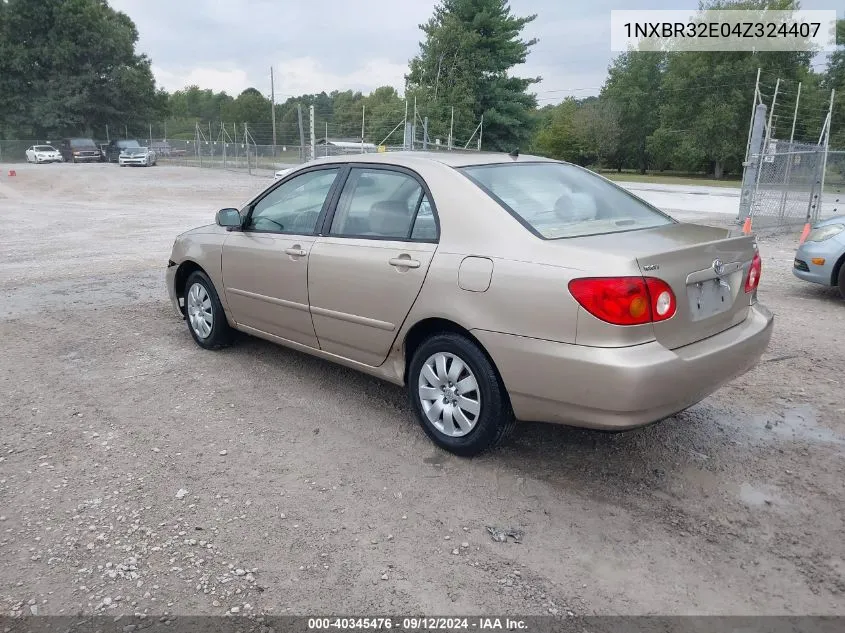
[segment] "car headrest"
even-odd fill
[[[406,237],[409,227],[411,214],[406,204],[401,202],[391,201],[380,201],[372,204],[369,214],[370,230],[384,236],[395,237]]]
[[[595,219],[597,215],[597,207],[594,199],[590,194],[581,192],[566,192],[556,200],[554,210],[556,215],[566,221],[574,221]]]

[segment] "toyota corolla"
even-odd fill
[[[608,430],[628,429],[659,421],[692,406],[755,365],[766,348],[773,329],[773,315],[756,300],[762,262],[754,236],[733,234],[726,229],[679,222],[599,175],[571,164],[531,156],[417,152],[318,158],[286,174],[240,208],[220,209],[215,223],[180,234],[173,247],[166,275],[169,296],[197,345],[212,350],[231,343],[233,329],[284,345],[405,386],[413,412],[430,438],[441,447],[466,457],[497,444],[518,420],[554,422]]]

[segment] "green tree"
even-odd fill
[[[246,124],[250,134],[255,143],[261,145],[267,145],[272,144],[272,113],[270,100],[253,87],[245,89],[233,102],[224,104],[221,113],[223,121],[234,121],[238,127],[238,134],[242,133],[244,124]]]
[[[147,122],[158,117],[163,103],[156,91],[149,60],[134,51],[139,34],[128,16],[112,9],[105,0],[4,0],[0,5],[0,133],[10,136],[44,138],[68,134],[91,134],[107,125],[143,129]]]
[[[365,136],[368,141],[378,144],[390,134],[392,135],[385,142],[389,144],[397,144],[403,137],[402,123],[404,122],[404,100],[400,98],[395,88],[388,86],[381,86],[363,99],[363,104],[366,108],[365,115]]]
[[[612,162],[616,161],[620,146],[621,132],[619,107],[615,103],[605,99],[591,99],[581,103],[574,117],[575,128],[581,140],[582,149],[588,163],[596,163],[600,165],[608,165]]]
[[[830,148],[838,150],[845,150],[845,19],[837,21],[837,50],[830,55],[822,85],[823,89],[829,94],[830,90],[836,90],[833,114],[831,124],[831,133]]]
[[[568,98],[558,105],[550,107],[542,114],[544,121],[533,141],[532,150],[546,157],[582,164],[584,160],[584,151],[583,138],[577,126],[578,104],[574,98]]]
[[[620,129],[616,159],[616,166],[620,171],[624,164],[636,167],[641,173],[645,173],[649,163],[647,139],[657,129],[659,122],[659,109],[664,58],[663,54],[648,52],[629,52],[617,56],[610,66],[608,76],[600,94],[602,100],[611,104],[615,111]]]
[[[448,138],[454,108],[454,138],[466,142],[477,128],[483,115],[483,148],[497,150],[509,150],[530,140],[535,120],[532,112],[536,106],[536,97],[525,91],[540,78],[518,78],[509,73],[513,67],[524,62],[536,39],[524,40],[520,37],[523,30],[537,16],[514,17],[506,0],[441,0],[431,19],[420,27],[425,35],[418,55],[412,59],[406,79],[406,95],[416,103],[420,117],[429,117],[429,138]]]
[[[812,54],[808,52],[758,52],[692,51],[669,53],[663,77],[659,112],[660,124],[649,146],[671,152],[667,158],[674,167],[686,170],[706,170],[721,179],[726,171],[738,172],[745,155],[748,126],[757,69],[762,68],[765,78],[780,78],[785,85],[797,86],[797,82],[808,79]],[[717,0],[700,4],[700,9],[795,10],[799,4],[791,0]]]

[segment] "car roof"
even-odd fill
[[[412,167],[423,162],[438,163],[456,168],[479,165],[507,164],[533,162],[559,162],[548,158],[531,155],[520,155],[513,157],[505,153],[453,151],[397,151],[343,155],[317,158],[307,164],[350,163],[380,163],[399,166]]]

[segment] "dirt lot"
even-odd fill
[[[216,208],[238,204],[269,181],[229,172],[183,168],[120,169],[113,165],[22,165],[0,181],[0,613],[130,613],[221,614],[234,609],[243,613],[588,614],[845,614],[845,397],[845,305],[834,292],[800,282],[789,272],[797,235],[763,238],[762,300],[777,314],[772,347],[756,369],[695,407],[658,425],[620,435],[538,424],[521,424],[506,446],[480,459],[462,460],[435,449],[411,417],[401,389],[247,336],[225,352],[199,350],[168,304],[162,274],[176,233],[212,219]],[[487,525],[524,531],[522,543],[492,541]]]

